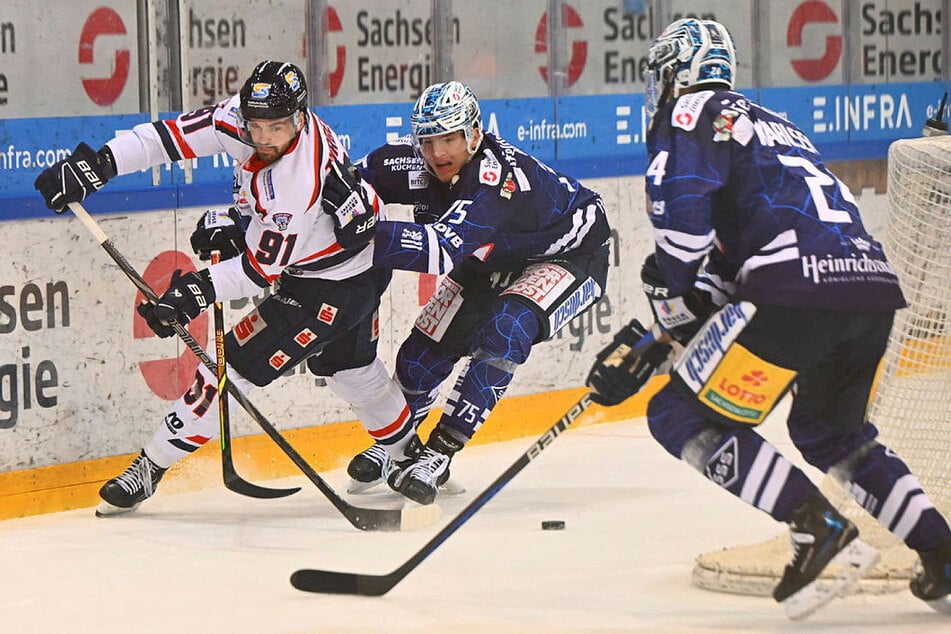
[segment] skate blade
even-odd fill
[[[361,482],[351,478],[347,486],[346,492],[349,494],[363,494],[383,483],[382,478],[369,482]]]
[[[829,566],[840,566],[841,570],[839,576],[831,580],[817,579],[786,599],[783,603],[788,619],[801,620],[812,614],[835,598],[845,597],[855,592],[861,579],[872,570],[880,558],[880,552],[859,539],[855,539],[829,562]]]
[[[940,613],[951,615],[951,595],[946,595],[938,599],[924,601],[934,610]]]
[[[446,482],[438,486],[438,493],[445,495],[458,495],[466,493],[466,488],[456,480],[450,477]]]
[[[96,517],[105,517],[124,514],[134,511],[140,506],[141,502],[136,504],[131,507],[119,507],[111,504],[102,499],[96,508],[95,513]]]

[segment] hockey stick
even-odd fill
[[[381,596],[390,590],[431,554],[559,436],[568,427],[580,417],[591,404],[590,394],[586,393],[570,410],[535,442],[487,488],[474,499],[441,530],[408,560],[392,572],[382,575],[349,573],[311,569],[299,569],[290,576],[291,585],[299,590],[318,593],[349,594],[368,596]]]
[[[340,497],[312,468],[238,388],[230,380],[225,383],[227,391],[303,473],[353,526],[362,530],[394,531],[425,526],[435,523],[441,517],[441,509],[436,505],[416,506],[400,509],[371,509],[353,506]],[[68,206],[136,287],[152,302],[158,299],[155,293],[82,206],[78,203],[72,203]],[[176,333],[207,369],[217,376],[217,366],[192,336],[181,324],[173,323],[172,327]]]
[[[226,381],[225,331],[224,324],[223,307],[221,302],[214,302],[213,307],[217,377],[218,383],[218,401],[222,471],[224,484],[230,490],[249,497],[268,499],[288,496],[300,491],[300,487],[281,489],[263,487],[247,481],[235,471],[231,447],[230,419]],[[217,264],[220,259],[220,252],[216,250],[211,252],[211,264]]]

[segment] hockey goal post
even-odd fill
[[[909,307],[898,312],[870,409],[870,418],[880,429],[880,440],[899,454],[918,477],[930,498],[946,517],[951,517],[951,312],[951,136],[934,136],[895,141],[889,148],[887,171],[888,210],[882,243],[901,280]],[[710,590],[768,597],[792,555],[787,531],[766,542],[724,549],[698,555],[692,576],[695,585]],[[820,486],[829,499],[859,525],[863,540],[882,551],[882,559],[874,571],[862,582],[860,592],[881,593],[906,589],[917,555],[865,513],[831,477],[826,476]]]

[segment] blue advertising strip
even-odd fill
[[[581,179],[641,175],[647,162],[644,141],[647,124],[642,93],[622,94],[480,101],[485,127],[559,170]],[[767,107],[785,114],[809,135],[827,160],[884,158],[892,141],[918,136],[948,87],[940,82],[769,88],[745,92]],[[0,221],[38,217],[48,213],[32,183],[43,168],[67,156],[81,140],[96,148],[112,137],[148,120],[146,115],[114,115],[98,117],[12,119],[0,121]],[[173,207],[226,205],[230,202],[233,162],[225,155],[192,159],[187,173],[184,162],[158,167],[158,185],[153,185],[153,169],[117,178],[89,199],[86,207],[93,213],[129,212]],[[319,107],[316,112],[339,133],[354,159],[388,141],[410,133],[411,103],[401,103]]]

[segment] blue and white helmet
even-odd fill
[[[646,108],[650,117],[655,112],[660,101],[669,90],[669,97],[676,98],[684,88],[707,84],[720,84],[733,88],[735,84],[736,68],[736,57],[733,39],[726,27],[716,21],[685,18],[676,21],[669,25],[649,48],[646,72],[647,90]]]
[[[450,81],[445,83],[434,84],[425,89],[416,102],[411,115],[411,122],[413,139],[417,144],[420,138],[435,136],[462,130],[470,147],[475,130],[480,130],[482,126],[480,109],[478,101],[468,86],[458,81]]]

